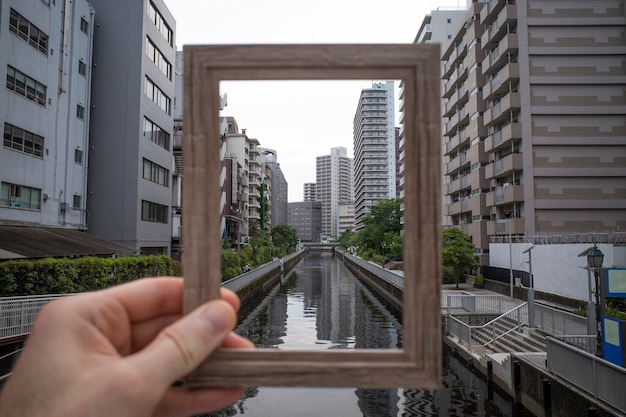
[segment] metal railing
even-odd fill
[[[222,287],[233,291],[237,291],[242,288],[277,268],[282,268],[284,263],[286,263],[294,257],[300,255],[299,251],[288,255],[281,259],[276,260],[262,265],[257,268],[226,281],[221,284]]]
[[[381,279],[389,283],[397,288],[401,290],[403,289],[404,277],[393,272],[389,270],[382,268],[380,265],[374,264],[352,255],[346,252],[342,252],[345,257],[351,262],[357,265],[371,273],[377,276]]]
[[[554,337],[555,338],[571,346],[581,349],[586,352],[592,354],[596,354],[597,342],[597,335],[559,335]]]
[[[524,303],[518,306],[481,326],[474,326],[467,324],[453,316],[448,315],[446,320],[447,332],[456,337],[470,348],[475,344],[475,335],[480,334],[487,336],[487,340],[481,343],[482,346],[486,346],[494,342],[500,338],[528,324],[528,304]],[[506,325],[501,324],[506,321]]]
[[[596,398],[621,410],[626,409],[626,370],[609,362],[548,336],[547,341],[547,362],[549,371],[568,381],[584,390]]]
[[[28,335],[31,331],[36,316],[43,307],[51,301],[66,296],[66,294],[56,294],[52,295],[31,296],[11,297],[5,297],[0,299],[0,339],[23,336]]]
[[[587,318],[541,304],[535,303],[535,321],[536,327],[547,333],[554,335],[582,335],[587,334]]]
[[[443,309],[446,309],[448,315],[453,314],[453,309],[457,310],[460,309],[464,312],[480,314],[503,314],[503,295],[475,295],[465,292],[461,292],[441,291],[441,305]]]

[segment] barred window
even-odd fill
[[[77,110],[76,115],[78,119],[83,120],[84,120],[85,114],[85,109],[82,105],[78,104],[77,106]]]
[[[76,209],[80,209],[81,207],[81,200],[82,200],[80,195],[74,195],[73,197],[73,201],[72,208]]]
[[[22,209],[35,210],[41,210],[41,191],[40,189],[3,182],[0,185],[0,206]]]
[[[81,60],[83,59],[79,60],[78,67],[79,74],[83,76],[86,76],[86,72],[87,66],[83,60]]]
[[[27,131],[15,126],[5,123],[4,126],[4,131],[3,146],[11,149],[41,158],[43,158],[43,152],[44,138],[31,132]]]
[[[17,36],[44,54],[48,56],[48,45],[49,39],[48,35],[39,29],[23,16],[18,13],[13,9],[10,9],[10,15],[9,30]]]
[[[83,18],[81,18],[80,27],[81,31],[86,34],[88,34],[89,25],[87,21]]]
[[[142,221],[146,221],[151,222],[167,224],[168,222],[168,206],[163,205],[156,203],[142,200]]]
[[[143,161],[143,178],[161,185],[168,187],[169,183],[169,170],[144,158]]]

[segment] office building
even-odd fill
[[[171,172],[174,168],[172,149],[173,119],[172,114],[172,99],[174,95],[173,66],[175,62],[175,21],[162,0],[131,2],[123,0],[90,0],[96,11],[94,34],[93,71],[88,193],[88,233],[137,249],[142,254],[170,254],[172,230],[172,201]]]
[[[514,3],[502,1],[472,4],[465,15],[465,21],[443,53],[444,102],[442,106],[446,184],[444,189],[448,198],[446,209],[452,223],[470,234],[482,263],[488,262],[489,241],[502,236],[530,236],[616,230],[623,230],[626,224],[625,122],[626,97],[624,35],[624,1],[571,1],[558,3],[535,0],[521,0]]]
[[[363,218],[380,199],[396,199],[397,164],[394,92],[394,81],[373,82],[371,88],[362,89],[354,119],[354,192],[356,229],[360,230],[363,226]]]
[[[316,200],[322,203],[322,234],[324,238],[332,238],[339,236],[338,227],[338,209],[340,202],[349,202],[353,200],[353,193],[352,158],[347,157],[347,149],[344,147],[333,147],[329,155],[318,156],[316,159]]]
[[[86,0],[77,0],[68,8],[67,3],[36,0],[15,0],[0,2],[1,29],[0,36],[0,66],[6,75],[6,83],[0,94],[0,114],[4,128],[3,145],[0,149],[0,222],[4,224],[85,230],[87,225],[87,160],[89,153],[89,118],[91,105],[90,88],[92,73],[94,10]]]
[[[322,236],[322,202],[306,201],[308,202],[292,202],[288,203],[289,216],[288,225],[296,229],[300,242],[317,243],[321,242]]]

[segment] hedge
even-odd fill
[[[133,256],[129,257],[111,258],[85,257],[75,259],[57,258],[49,258],[37,260],[11,260],[0,263],[0,296],[17,296],[72,293],[97,290],[144,277],[155,276],[182,276],[181,264],[166,256]]]

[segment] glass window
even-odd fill
[[[79,104],[78,106],[77,104],[77,112],[76,114],[78,119],[83,120],[84,120],[85,114],[85,108]]]
[[[73,203],[72,207],[76,209],[80,209],[81,207],[81,196],[79,195],[74,195],[73,198]]]
[[[34,25],[27,19],[15,11],[16,10],[10,9],[10,21],[9,27],[10,31],[22,39],[41,52],[46,55],[48,54],[48,36]]]
[[[80,27],[81,31],[86,34],[88,33],[89,24],[88,23],[84,18],[81,18]]]
[[[85,63],[81,60],[79,60],[78,68],[79,74],[83,75],[84,77],[86,74],[86,67],[87,67]]]
[[[7,66],[7,80],[6,85],[8,89],[33,101],[45,107],[46,93],[47,87],[10,66]]]
[[[0,186],[0,206],[23,209],[40,210],[41,205],[40,201],[41,195],[41,190],[34,188],[13,184],[2,182]]]
[[[82,164],[83,160],[83,151],[79,149],[75,149],[75,163]]]

